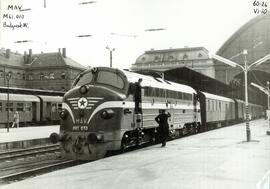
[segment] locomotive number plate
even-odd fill
[[[72,130],[75,131],[88,131],[88,126],[73,126]]]

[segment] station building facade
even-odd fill
[[[132,66],[131,69],[134,71],[147,70],[151,70],[161,72],[168,70],[184,67],[186,67],[200,73],[212,78],[215,78],[215,72],[212,59],[209,58],[209,54],[208,50],[203,47],[187,47],[183,48],[169,49],[159,50],[155,50],[145,51],[145,53],[139,56],[136,61]]]
[[[85,67],[76,62],[70,58],[66,56],[66,48],[58,49],[58,52],[48,53],[33,54],[31,49],[26,53],[22,54],[11,52],[11,49],[0,49],[0,86],[5,87],[9,84],[10,87],[25,88],[46,90],[61,91],[65,91],[69,90],[75,77],[82,71],[86,69]],[[11,76],[9,80],[6,78],[9,73]]]

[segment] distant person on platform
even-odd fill
[[[19,114],[17,110],[14,114],[13,125],[12,123],[12,128],[15,127],[15,124],[18,129],[19,127]]]
[[[168,118],[171,117],[170,113],[166,114],[164,109],[162,109],[161,111],[160,109],[160,113],[155,119],[155,120],[159,125],[158,131],[161,139],[162,147],[165,147],[166,146],[166,142],[169,135],[169,129]]]

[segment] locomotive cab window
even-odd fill
[[[107,71],[99,71],[98,76],[96,82],[100,84],[103,84],[111,86],[118,89],[123,89],[124,87],[124,82],[122,78],[116,73]]]
[[[93,79],[93,73],[91,72],[87,72],[83,74],[80,74],[76,79],[74,85],[79,86],[81,86],[91,83]]]

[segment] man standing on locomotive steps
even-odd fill
[[[169,129],[168,118],[171,117],[170,113],[166,114],[164,109],[162,109],[161,111],[160,109],[160,113],[155,119],[155,121],[159,124],[158,131],[159,134],[161,139],[162,145],[162,147],[165,147],[166,145],[166,141],[169,135]]]

